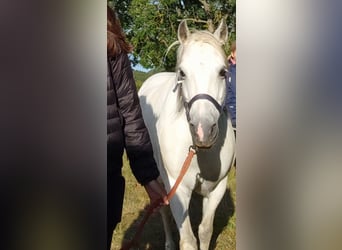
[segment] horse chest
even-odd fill
[[[222,178],[221,173],[217,176],[213,178],[205,175],[200,169],[197,164],[193,164],[186,175],[185,176],[181,184],[183,186],[192,191],[194,191],[203,196],[207,196],[209,193],[213,191]]]
[[[217,182],[210,181],[203,179],[199,173],[197,176],[196,174],[196,182],[195,186],[193,190],[197,193],[203,196],[208,196],[208,194],[214,190],[217,184]]]

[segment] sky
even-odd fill
[[[141,64],[138,64],[134,66],[133,65],[132,63],[132,68],[137,71],[147,72],[151,70],[149,69],[144,68]]]

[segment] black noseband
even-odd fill
[[[194,102],[201,99],[210,101],[216,108],[219,112],[220,114],[222,111],[222,106],[211,96],[207,94],[197,94],[188,102],[184,102],[184,106],[186,111],[186,115],[189,122],[190,120],[189,114],[190,110],[190,109]]]

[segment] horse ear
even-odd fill
[[[214,35],[219,41],[220,43],[225,44],[228,38],[228,29],[227,25],[225,21],[225,19],[222,19],[217,29],[215,30]]]
[[[182,43],[184,43],[187,39],[189,35],[189,30],[187,25],[186,20],[182,20],[180,24],[179,23],[178,32],[178,40]]]

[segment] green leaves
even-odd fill
[[[205,0],[114,0],[110,2],[115,8],[119,14],[120,19],[128,39],[134,47],[133,55],[134,57],[133,63],[139,63],[147,68],[166,70],[173,71],[176,63],[175,47],[165,56],[167,49],[173,42],[177,40],[177,31],[178,25],[182,19],[187,19],[188,26],[190,28],[215,30],[222,18],[226,18],[229,34],[229,41],[235,40],[235,36],[236,17],[235,19],[236,7],[235,0],[215,0],[211,1]],[[227,45],[225,50],[229,51],[229,46]]]

